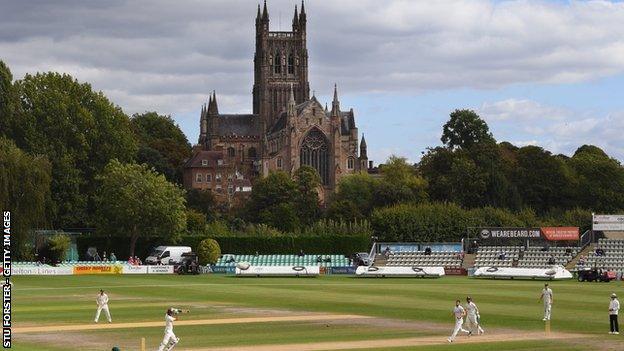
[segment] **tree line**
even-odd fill
[[[275,172],[255,180],[249,200],[234,208],[218,203],[210,191],[182,190],[183,162],[191,156],[191,144],[171,117],[150,112],[128,116],[102,93],[68,75],[51,72],[26,75],[15,81],[8,67],[0,62],[0,207],[15,210],[14,239],[18,257],[29,258],[32,254],[31,230],[47,228],[96,228],[97,235],[122,236],[128,239],[131,254],[144,237],[161,238],[174,242],[190,237],[252,238],[245,251],[265,238],[314,238],[313,231],[320,240],[335,235],[377,236],[391,240],[437,241],[456,238],[460,228],[468,224],[503,225],[546,223],[553,225],[585,225],[590,212],[615,212],[624,209],[624,167],[596,146],[582,145],[571,157],[552,153],[537,146],[518,147],[506,142],[497,142],[484,120],[471,110],[455,110],[443,127],[440,146],[429,148],[418,163],[412,164],[400,156],[393,156],[380,166],[378,175],[360,173],[342,177],[333,195],[322,204],[316,190],[320,185],[319,175],[311,167],[301,167],[293,174]],[[340,226],[353,226],[358,233],[341,231]]]

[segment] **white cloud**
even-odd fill
[[[340,82],[342,90],[352,92],[416,92],[450,88],[495,88],[523,82],[554,83],[577,82],[624,72],[624,4],[604,1],[556,2],[531,0],[494,2],[483,0],[435,1],[407,1],[348,0],[337,2],[307,1],[311,81],[314,88],[324,90],[335,81]],[[65,70],[107,92],[114,91],[130,104],[123,106],[129,113],[144,110],[140,95],[180,95],[180,99],[164,99],[158,104],[169,111],[188,110],[196,106],[196,97],[215,89],[234,100],[241,100],[251,93],[255,3],[247,1],[173,2],[163,1],[124,1],[100,3],[76,1],[62,2],[9,2],[0,15],[0,56],[7,61],[17,77],[38,70]],[[289,27],[295,0],[269,0],[272,29]]]
[[[591,144],[601,147],[610,155],[624,161],[624,146],[622,135],[624,128],[624,111],[617,111],[604,115],[591,111],[580,111],[542,104],[532,100],[512,98],[500,101],[484,103],[477,111],[488,123],[493,131],[496,138],[501,141],[507,140],[518,146],[539,145],[554,153],[573,154],[576,149],[584,144]]]
[[[565,109],[544,105],[532,100],[524,99],[514,99],[509,99],[493,102],[484,102],[478,111],[482,117],[489,121],[511,121],[521,123],[544,119],[555,120],[561,120],[565,118],[568,113]]]

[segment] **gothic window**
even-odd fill
[[[227,150],[228,157],[234,157],[235,155],[235,149],[233,147],[229,147]]]
[[[294,58],[292,54],[290,54],[288,58],[288,74],[294,74]]]
[[[349,157],[347,161],[347,169],[351,169],[350,170],[354,169],[354,159],[353,157]]]
[[[197,173],[196,176],[196,181],[197,183],[201,183],[202,181],[202,175],[201,173]]]
[[[323,184],[328,184],[329,182],[330,157],[329,153],[330,151],[328,142],[324,135],[318,129],[314,129],[308,133],[301,143],[300,152],[300,166],[306,165],[316,169],[320,177]]]
[[[276,74],[280,74],[281,72],[281,61],[280,56],[281,58],[279,51],[277,51],[275,55],[275,57],[273,61],[274,63],[274,73]]]
[[[282,168],[282,157],[278,157],[276,161],[277,168],[281,170]]]
[[[256,148],[254,147],[252,147],[248,149],[248,157],[252,158],[256,158],[257,157]]]

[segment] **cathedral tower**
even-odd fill
[[[260,116],[263,126],[263,132],[272,127],[280,112],[284,111],[289,101],[290,90],[292,85],[295,102],[299,104],[309,99],[308,64],[308,54],[306,44],[306,26],[307,22],[304,3],[301,4],[301,12],[295,7],[292,23],[292,31],[269,31],[269,15],[265,0],[262,12],[259,5],[256,20],[256,48],[254,62],[253,113]]]

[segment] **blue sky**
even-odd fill
[[[334,81],[338,84],[342,108],[354,108],[360,132],[366,135],[370,156],[377,164],[393,153],[417,162],[425,148],[439,145],[440,132],[452,109],[471,108],[478,112],[488,123],[496,139],[520,145],[537,144],[553,152],[570,154],[582,144],[590,143],[602,147],[611,155],[624,162],[624,143],[621,135],[624,128],[624,3],[608,1],[470,0],[422,1],[392,0],[347,0],[337,1],[307,0],[310,83],[319,100],[329,102]],[[250,111],[254,44],[254,20],[257,2],[242,0],[182,1],[140,1],[118,0],[94,3],[75,0],[57,1],[3,2],[0,17],[0,58],[8,63],[17,79],[26,73],[51,70],[68,73],[102,91],[129,114],[152,110],[173,116],[193,144],[197,141],[200,107],[212,89],[217,90],[221,113],[246,113]],[[297,0],[268,0],[272,30],[287,30]]]

